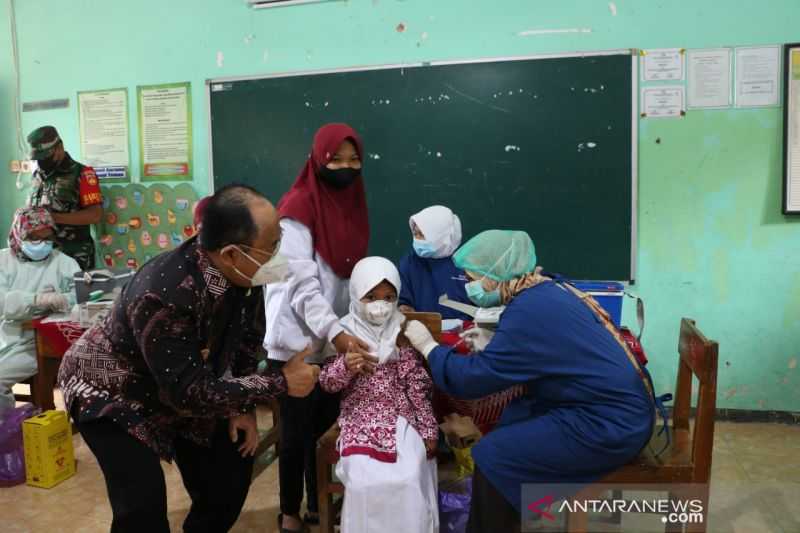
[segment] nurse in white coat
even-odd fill
[[[66,312],[75,304],[75,296],[73,275],[81,269],[74,259],[53,248],[52,237],[55,227],[52,217],[47,210],[40,208],[24,208],[17,210],[8,239],[9,248],[0,250],[0,411],[15,407],[12,386],[34,375],[37,371],[36,352],[33,331],[21,329],[23,322],[55,312]]]

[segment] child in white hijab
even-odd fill
[[[355,353],[339,354],[326,365],[320,376],[320,384],[328,393],[342,391],[339,447],[341,458],[335,471],[346,487],[342,515],[342,531],[348,533],[391,531],[414,533],[438,533],[437,480],[436,463],[433,457],[438,430],[431,403],[433,385],[420,354],[410,346],[401,333],[405,319],[398,309],[398,297],[401,287],[399,272],[390,261],[379,257],[368,257],[356,264],[350,279],[350,313],[340,321],[346,332],[370,343],[372,356],[368,357]]]
[[[465,291],[465,284],[469,281],[463,271],[454,265],[453,254],[461,246],[462,230],[460,218],[448,208],[440,205],[433,205],[411,216],[409,220],[409,226],[413,238],[411,251],[400,260],[399,269],[403,286],[400,295],[401,310],[408,311],[438,312],[445,319],[444,330],[455,320],[470,320],[470,317],[460,312],[439,304],[439,298],[445,294],[451,300],[472,305]]]

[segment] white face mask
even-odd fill
[[[363,304],[365,319],[374,325],[379,326],[385,325],[392,316],[398,304],[383,300],[379,300]]]
[[[269,260],[265,263],[261,264],[238,246],[236,247],[242,254],[259,267],[250,279],[250,283],[254,287],[284,282],[288,276],[289,270],[289,264],[287,259],[283,256],[277,253]],[[248,279],[248,276],[245,275],[234,266],[234,270],[243,278]]]

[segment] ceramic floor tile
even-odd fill
[[[712,533],[777,533],[800,532],[800,446],[800,427],[775,424],[720,423],[716,425],[714,457],[712,467],[711,505],[708,531]],[[0,507],[3,511],[2,533],[35,533],[50,531],[83,533],[108,531],[111,515],[102,474],[92,453],[77,435],[74,440],[78,469],[74,477],[49,490],[22,486],[0,489]],[[279,511],[278,466],[275,462],[265,468],[254,480],[240,518],[232,531],[236,533],[273,532]],[[173,531],[179,531],[191,504],[175,465],[163,464],[168,488],[169,518]],[[268,409],[260,409],[258,415],[260,429],[266,429],[272,424]],[[626,530],[635,531],[637,517],[626,522]]]
[[[800,511],[795,503],[800,499],[800,484],[796,480],[787,482],[770,479],[754,480],[749,474],[744,481],[738,479],[723,481],[716,477],[712,477],[711,497],[711,518],[709,524],[713,527],[708,531],[745,531],[760,524],[757,528],[749,531],[768,531],[791,532],[800,531]]]

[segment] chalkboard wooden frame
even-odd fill
[[[630,275],[628,279],[620,279],[614,280],[634,284],[637,272],[638,212],[638,135],[639,105],[639,57],[637,49],[617,49],[613,50],[508,56],[455,60],[356,66],[313,70],[291,71],[270,74],[213,78],[206,80],[206,90],[208,137],[208,169],[209,191],[213,192],[215,187],[213,149],[212,120],[212,92],[232,83],[242,81],[354,72],[372,71],[394,69],[400,70],[436,66],[471,64],[565,58],[583,58],[595,56],[630,56],[631,66],[631,211],[630,258]]]
[[[793,105],[791,96],[793,67],[791,62],[793,53],[800,53],[800,43],[784,44],[783,56],[783,74],[784,78],[783,83],[783,102],[784,106],[783,113],[783,161],[782,200],[782,214],[787,215],[800,215],[800,209],[795,207],[790,206],[790,199],[789,182],[791,179],[791,158],[790,133],[798,128],[796,117],[792,116]]]

